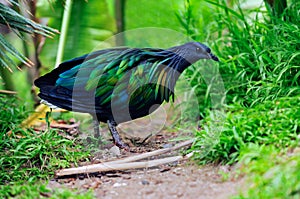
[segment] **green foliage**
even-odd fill
[[[4,143],[1,143],[1,150],[2,152],[0,161],[1,165],[1,171],[0,178],[2,183],[13,181],[17,181],[23,179],[29,181],[33,181],[39,178],[44,178],[53,173],[53,170],[63,167],[69,166],[71,162],[75,162],[85,155],[85,153],[79,150],[83,150],[73,141],[68,140],[57,134],[58,133],[54,130],[38,133],[25,131],[21,133],[22,138],[14,133],[10,137],[3,135],[1,136]]]
[[[105,46],[107,47],[113,44],[103,43],[104,41],[113,35],[113,31],[115,31],[115,23],[113,17],[109,15],[106,1],[88,0],[90,1],[79,0],[73,2],[71,8],[71,16],[68,23],[69,25],[63,57],[63,60],[66,60],[89,53],[97,48]],[[38,14],[39,17],[47,18],[49,26],[53,27],[60,30],[61,28],[64,7],[61,1],[56,1],[49,5],[48,0],[39,1],[38,8],[39,13]],[[49,67],[52,69],[54,66],[57,53],[58,43],[59,36],[52,39],[46,39],[40,58],[44,65]]]
[[[89,199],[94,198],[92,191],[90,191],[84,192],[72,189],[64,188],[50,190],[52,189],[48,188],[47,188],[45,184],[39,182],[37,183],[19,184],[11,186],[10,187],[6,186],[5,189],[0,190],[3,191],[1,197],[12,198],[10,197],[17,198],[27,199],[36,198],[43,198],[45,197],[53,199],[67,199],[71,198],[80,199]]]
[[[192,88],[189,92],[194,92],[198,99],[199,109],[192,109],[188,111],[198,112],[203,119],[208,112],[205,110],[210,107],[219,108],[223,106],[225,98],[225,90],[222,78],[220,75],[219,66],[216,62],[201,60],[201,62],[198,62],[189,67],[185,70],[184,75],[188,80]],[[214,10],[209,4],[204,1],[183,0],[183,7],[178,7],[176,14],[178,20],[182,28],[186,35],[188,40],[193,39],[191,40],[199,41],[203,43],[207,42],[211,42],[211,38],[215,36],[213,34],[216,29],[214,26],[215,22],[210,22],[214,20],[214,15],[210,14],[214,12]],[[215,52],[214,47],[211,51]],[[213,45],[207,44],[211,47]]]
[[[300,156],[299,151],[295,151],[291,153],[291,151],[286,152],[282,152],[277,148],[273,146],[257,146],[257,145],[248,148],[241,162],[247,162],[243,165],[242,170],[250,176],[248,181],[251,180],[251,185],[247,191],[233,198],[238,199],[244,199],[249,198],[253,199],[266,198],[299,198],[300,194]],[[251,159],[251,162],[248,160]]]
[[[300,113],[298,107],[300,103],[300,96],[295,97],[285,98],[279,98],[275,101],[268,101],[250,108],[245,108],[238,105],[230,107],[223,120],[217,122],[213,119],[212,114],[203,120],[204,129],[196,133],[197,140],[193,147],[193,150],[197,151],[196,159],[202,163],[215,162],[221,162],[231,164],[237,162],[239,159],[240,154],[243,149],[251,144],[264,145],[272,145],[278,148],[285,148],[297,144],[300,131],[299,123]]]
[[[214,62],[210,60],[204,61],[206,60],[201,60],[200,62],[196,63],[191,66],[185,71],[184,75],[188,80],[190,84],[192,89],[186,92],[193,92],[197,97],[199,109],[192,109],[189,111],[196,111],[200,114],[201,118],[205,117],[209,113],[208,109],[211,108],[215,109],[217,108],[219,109],[223,107],[226,99],[226,92],[222,78],[219,68],[218,63]]]
[[[204,116],[205,108],[209,108],[213,106],[211,94],[213,94],[209,88],[215,85],[205,80],[212,79],[222,79],[226,90],[226,99],[227,103],[237,102],[247,106],[252,106],[266,100],[275,100],[279,97],[286,96],[293,96],[300,93],[299,81],[300,71],[300,52],[299,54],[300,42],[299,13],[300,3],[295,1],[287,8],[282,18],[274,18],[272,11],[268,12],[263,12],[258,9],[249,10],[241,8],[239,4],[232,9],[222,0],[217,1],[206,1],[212,8],[203,2],[198,5],[193,1],[186,1],[185,8],[177,16],[183,27],[190,37],[199,41],[207,40],[214,43],[208,46],[212,46],[212,51],[216,53],[221,60],[219,64],[219,70],[216,74],[214,67],[211,71],[200,69],[205,67],[203,64],[188,68],[185,72],[185,76],[189,78],[194,91],[198,97],[200,113]],[[194,10],[200,9],[205,6],[214,13],[209,19],[203,11],[202,18],[206,18],[213,22],[206,25],[204,30],[200,24],[195,23],[195,20],[202,17],[196,16]],[[217,77],[220,73],[222,77]]]
[[[46,26],[41,25],[31,20],[26,18],[11,8],[1,3],[0,4],[0,23],[8,27],[14,31],[21,39],[25,39],[22,33],[31,33],[29,34],[35,33],[43,35],[49,37],[54,34],[55,30]],[[17,59],[25,64],[30,65],[31,63],[25,56],[16,49],[13,45],[8,42],[2,34],[0,36],[0,49],[1,47],[0,55],[0,59],[1,67],[5,67],[11,70],[9,66],[14,66],[16,65],[12,58],[5,53],[7,53],[17,58]],[[20,5],[15,1],[11,1],[16,7]]]
[[[195,134],[198,140],[192,149],[200,152],[194,157],[202,163],[213,162],[234,163],[238,161],[242,150],[252,144],[259,145],[275,146],[281,148],[294,145],[298,139],[299,129],[299,113],[298,109],[300,88],[299,84],[300,42],[299,13],[300,3],[294,0],[285,11],[282,17],[275,18],[271,11],[263,12],[258,9],[254,10],[242,9],[239,4],[231,9],[224,0],[207,2],[215,7],[215,22],[211,24],[211,30],[216,32],[210,35],[210,40],[214,41],[213,50],[217,52],[221,61],[219,66],[221,75],[226,89],[226,102],[229,104],[224,113],[215,109],[208,111],[209,108],[213,108],[212,97],[206,92],[213,93],[210,89],[213,84],[205,82],[202,73],[213,79],[219,74],[203,70],[192,67],[186,73],[198,97],[201,113],[205,118],[202,122],[203,129]]]
[[[268,15],[267,13],[257,12],[255,18],[248,17],[250,13],[255,14],[256,11],[244,11],[240,7],[236,10],[227,7],[224,1],[219,1],[219,3],[208,1],[217,7],[216,19],[218,22],[218,29],[224,31],[219,31],[217,37],[221,38],[215,42],[215,48],[221,58],[220,71],[224,80],[227,90],[227,102],[238,101],[247,106],[251,106],[266,100],[274,100],[281,96],[292,96],[300,93],[299,80],[300,71],[299,70],[300,55],[299,51],[300,45],[300,32],[299,23],[300,13],[296,10],[300,10],[300,3],[295,1],[286,11],[285,15],[289,17],[287,21],[280,18],[273,19],[273,15]],[[257,14],[263,14],[261,19]]]
[[[77,140],[69,140],[58,134],[57,130],[51,129],[38,133],[29,129],[30,130],[25,130],[18,128],[19,125],[26,115],[26,112],[23,106],[17,105],[17,100],[11,97],[1,96],[1,101],[0,140],[0,197],[6,197],[14,193],[13,186],[27,182],[32,184],[40,179],[49,179],[49,177],[53,175],[53,172],[57,169],[69,166],[72,163],[77,163],[81,159],[88,157],[88,152],[83,149],[81,145],[78,145]],[[8,134],[8,130],[12,130],[10,135]]]
[[[214,21],[212,13],[214,9],[210,7],[207,3],[203,1],[187,0],[183,0],[181,1],[177,1],[175,5],[177,4],[175,14],[181,26],[187,37],[188,37],[196,41],[204,42],[207,41],[210,36],[212,30],[210,26],[211,21]]]
[[[181,29],[175,15],[174,11],[175,11],[174,7],[179,6],[184,1],[178,1],[162,0],[158,2],[154,1],[140,0],[132,0],[126,2],[126,8],[125,16],[126,28],[127,30],[146,27],[168,28],[176,30]],[[133,37],[128,39],[134,39]],[[141,18],[141,13],[143,14]]]
[[[32,183],[27,183],[29,184],[21,185],[21,184],[9,186],[5,186],[0,189],[1,191],[0,196],[4,198],[14,197],[15,198],[40,198],[42,194],[45,194],[50,192],[50,190],[45,187],[47,186],[40,184],[42,185],[35,185]]]
[[[36,23],[31,20],[24,17],[17,12],[1,3],[0,6],[0,10],[1,14],[0,23],[5,25],[9,25],[9,27],[14,29],[17,31],[19,31],[27,33],[36,33],[40,34],[44,36],[53,36],[55,31],[55,30],[49,27],[41,25]],[[20,6],[17,4],[16,4],[16,5]]]
[[[0,134],[2,134],[9,131],[11,129],[13,129],[17,127],[15,126],[21,123],[23,119],[25,119],[28,114],[25,109],[24,106],[18,105],[17,100],[15,97],[16,96],[9,96],[1,94],[0,95],[0,132],[3,132]]]

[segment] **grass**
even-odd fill
[[[18,99],[11,96],[1,95],[1,113],[0,127],[1,131],[0,138],[0,198],[3,198],[15,196],[26,193],[26,191],[38,192],[34,188],[34,184],[43,180],[47,180],[53,176],[55,170],[69,166],[72,164],[76,164],[81,160],[87,158],[89,153],[82,146],[78,140],[70,140],[58,135],[58,131],[54,129],[48,129],[43,132],[37,132],[30,129],[25,130],[20,128],[19,126],[21,122],[28,114],[22,105],[18,105]],[[6,133],[11,129],[11,134]]]
[[[279,97],[299,95],[300,91],[299,81],[300,71],[300,55],[299,51],[300,45],[300,40],[299,15],[300,3],[296,1],[291,1],[291,4],[285,12],[286,20],[282,18],[275,18],[268,12],[257,9],[249,10],[243,10],[239,6],[235,9],[227,6],[225,1],[221,0],[217,1],[210,1],[205,1],[213,6],[214,19],[207,26],[210,31],[206,30],[207,38],[193,30],[202,29],[202,27],[194,23],[182,25],[193,39],[204,42],[207,40],[211,42],[210,46],[220,59],[219,70],[215,75],[221,75],[226,91],[226,103],[229,104],[236,102],[241,104],[246,107],[250,107],[267,100],[275,100]],[[210,108],[211,97],[206,93],[208,88],[214,84],[207,84],[203,78],[208,72],[203,73],[198,67],[189,67],[186,72],[186,77],[190,78],[191,86],[195,87],[195,91],[199,99],[199,109],[201,113],[205,112],[204,108]],[[191,5],[186,8],[186,12],[190,13],[191,6],[194,10],[199,8]],[[263,18],[259,18],[260,14],[262,14]],[[187,16],[194,17],[187,14],[183,16]],[[186,20],[184,21],[193,21],[192,19]]]
[[[185,75],[189,78],[193,88],[198,97],[200,112],[204,118],[202,125],[204,129],[196,133],[198,140],[193,150],[200,150],[209,146],[207,150],[195,158],[201,161],[208,162],[220,162],[232,164],[238,161],[240,150],[249,143],[272,145],[282,148],[293,145],[299,133],[298,121],[299,115],[298,109],[300,89],[299,83],[300,67],[300,39],[299,14],[300,5],[299,1],[291,1],[283,16],[279,18],[274,17],[270,11],[250,10],[242,10],[238,4],[236,8],[228,7],[224,0],[212,1],[207,0],[214,8],[215,21],[210,25],[211,31],[215,30],[214,34],[211,34],[209,40],[214,41],[213,50],[221,60],[218,71],[213,68],[210,71],[191,66]],[[220,74],[224,84],[226,97],[226,107],[223,103],[222,98],[221,86],[216,86],[216,81],[203,81],[208,77],[213,80]],[[213,107],[213,98],[214,94],[219,94],[220,104],[223,106]],[[191,31],[197,27],[187,28]],[[248,17],[253,13],[255,17]],[[258,18],[259,14],[262,14],[262,18]],[[217,90],[210,90],[214,86]]]
[[[275,18],[269,13],[265,13],[254,11],[247,12],[262,13],[264,17],[260,19],[257,15],[254,19],[247,17],[248,13],[240,9],[236,11],[229,8],[224,8],[224,3],[222,0],[217,6],[219,10],[218,21],[218,28],[228,32],[226,35],[222,32],[218,33],[219,40],[215,43],[216,50],[221,57],[222,62],[220,66],[221,73],[227,88],[228,102],[237,101],[246,106],[252,106],[267,100],[276,100],[278,97],[298,95],[300,91],[299,86],[300,83],[298,78],[300,74],[299,67],[300,56],[299,52],[300,42],[300,32],[298,19],[300,14],[296,10],[300,8],[299,2],[293,1],[292,5],[286,10],[286,15],[293,16],[290,20],[286,21],[281,18]]]
[[[85,199],[85,198],[89,199],[94,198],[92,191],[83,192],[83,193],[78,190],[71,190],[66,188],[56,189],[54,190],[47,188],[45,184],[39,182],[37,183],[32,183],[19,185],[15,185],[4,191],[9,192],[10,192],[10,194],[7,198],[11,197],[23,199],[40,198],[62,199],[74,198],[79,199]]]
[[[1,103],[0,112],[0,132],[6,132],[10,130],[10,129],[14,129],[16,126],[16,124],[18,124],[30,113],[26,112],[26,111],[24,106],[21,106],[17,105],[17,100],[15,96],[9,96],[1,94],[0,95],[0,105]]]
[[[300,129],[299,125],[300,113],[298,107],[300,103],[300,52],[300,20],[300,3],[295,0],[288,1],[288,6],[284,11],[283,16],[274,16],[271,10],[262,11],[258,8],[254,9],[241,9],[238,3],[234,8],[229,6],[223,0],[215,1],[206,0],[214,10],[214,19],[209,26],[211,35],[207,39],[214,42],[210,45],[212,49],[220,58],[219,73],[205,73],[196,67],[190,67],[185,75],[189,78],[198,98],[200,112],[203,118],[201,125],[202,129],[195,133],[197,140],[192,149],[195,153],[194,160],[201,164],[213,163],[232,164],[239,163],[242,173],[247,175],[249,185],[249,189],[234,198],[299,198],[300,193],[299,174],[299,152],[293,152],[299,149]],[[208,91],[211,87],[216,85],[205,82],[203,74],[207,74],[213,79],[220,74],[222,78],[226,92],[226,105],[217,108],[212,106],[212,94],[217,93]],[[196,26],[187,30],[202,29]],[[198,35],[192,34],[194,38],[202,38]]]
[[[250,184],[249,189],[232,198],[239,199],[244,199],[249,198],[253,199],[264,198],[299,198],[300,194],[300,175],[299,171],[300,167],[300,156],[299,149],[295,150],[287,150],[283,151],[273,146],[256,146],[247,149],[252,149],[246,153],[241,161],[243,164],[242,171],[248,175],[248,183]]]
[[[203,163],[220,162],[231,164],[239,161],[241,151],[253,144],[258,146],[263,145],[272,145],[281,149],[298,145],[300,132],[300,110],[296,108],[300,103],[300,96],[292,97],[279,98],[275,101],[268,101],[250,108],[245,108],[240,105],[230,107],[224,117],[222,122],[216,123],[216,120],[212,120],[212,115],[210,115],[202,121],[203,130],[196,132],[197,142],[193,145],[193,150],[200,152],[194,157]],[[216,132],[216,128],[219,124],[219,128]]]

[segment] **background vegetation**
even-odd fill
[[[208,44],[221,60],[219,66],[209,70],[198,63],[188,69],[183,75],[190,80],[192,90],[196,92],[199,104],[201,130],[194,130],[197,140],[191,150],[196,152],[194,160],[200,164],[216,163],[240,165],[240,171],[248,176],[250,188],[234,198],[282,198],[299,197],[300,191],[299,126],[300,111],[298,107],[300,103],[300,64],[300,4],[297,0],[281,1],[268,1],[251,7],[240,1],[209,0],[195,1],[190,0],[174,1],[163,0],[158,3],[145,0],[127,0],[125,4],[120,1],[75,1],[70,6],[61,1],[38,0],[24,6],[25,2],[12,0],[0,5],[1,22],[1,70],[0,89],[5,90],[16,91],[15,95],[1,93],[0,100],[0,158],[0,197],[5,197],[30,195],[38,197],[40,193],[49,193],[42,180],[50,179],[55,169],[68,166],[88,157],[88,151],[82,149],[81,140],[70,140],[59,135],[57,130],[51,129],[38,133],[32,129],[22,129],[19,124],[34,110],[36,90],[31,88],[32,82],[39,74],[50,70],[56,65],[59,39],[56,29],[61,31],[65,10],[70,10],[69,28],[66,32],[65,45],[62,58],[64,60],[89,52],[97,46],[111,46],[114,41],[107,39],[119,31],[152,26],[172,29],[191,38]],[[136,38],[126,34],[121,43],[128,45],[139,45]],[[75,195],[67,190],[52,192],[53,197],[65,197]],[[221,79],[225,89],[225,95],[217,89],[220,88],[217,80]],[[120,20],[116,13],[123,13],[123,26],[116,26]],[[16,16],[9,18],[9,13],[20,13],[18,20],[13,20]],[[217,106],[213,103],[214,96],[218,96],[219,102]],[[83,196],[79,195],[75,197],[92,197],[92,193],[88,192]],[[166,45],[159,42],[160,38],[153,36],[159,45]],[[51,28],[39,25],[39,23],[48,24]],[[32,15],[25,14],[28,9]],[[24,66],[32,65],[31,69]],[[29,182],[27,186],[22,183]],[[47,123],[49,118],[45,117]]]

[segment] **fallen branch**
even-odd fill
[[[194,141],[194,139],[190,140],[188,140],[180,143],[172,147],[168,148],[161,149],[145,153],[128,157],[119,160],[111,161],[111,163],[122,163],[131,162],[144,159],[152,156],[159,155],[173,151],[177,150],[178,149],[182,148],[186,146],[190,146]]]
[[[176,156],[147,161],[139,162],[131,162],[134,161],[144,159],[155,155],[159,155],[165,153],[176,150],[178,149],[192,144],[194,140],[190,140],[181,143],[170,148],[162,149],[130,157],[119,160],[90,165],[74,168],[63,169],[56,172],[54,176],[59,177],[69,175],[79,174],[86,173],[101,172],[117,170],[135,169],[155,167],[160,165],[173,162],[183,160],[181,159],[186,159],[192,156],[192,153],[188,154],[185,156]]]
[[[149,168],[157,166],[168,163],[170,163],[190,158],[193,154],[191,153],[184,156],[176,156],[170,157],[154,160],[142,162],[138,162],[120,163],[122,164],[108,162],[106,163],[95,164],[76,168],[63,169],[56,172],[54,176],[59,177],[69,175],[79,174],[86,173],[103,172],[117,170],[136,169],[145,168]]]

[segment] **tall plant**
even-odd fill
[[[221,60],[220,69],[227,91],[227,102],[237,101],[247,106],[251,106],[266,100],[274,100],[281,96],[289,96],[299,94],[300,58],[299,50],[300,42],[299,13],[300,5],[298,1],[294,0],[284,11],[283,17],[276,17],[270,12],[264,12],[257,8],[251,10],[243,9],[239,3],[232,8],[228,6],[226,1],[222,0],[216,1],[207,0],[207,2],[215,7],[216,11],[214,16],[219,30],[213,36],[219,38],[214,40],[214,47]]]
[[[65,5],[61,0],[53,2],[50,6],[47,0],[43,0],[39,3],[38,10],[38,16],[47,19],[50,26],[60,30],[61,34],[64,38],[61,42],[65,40],[65,44],[59,46],[59,38],[57,37],[53,39],[46,39],[45,44],[40,55],[41,60],[48,69],[53,69],[55,65],[59,64],[59,62],[79,56],[90,52],[96,48],[106,40],[111,37],[116,29],[114,18],[108,11],[108,6],[106,1],[89,0],[89,1],[80,0],[76,1],[67,1]],[[64,13],[69,12],[69,17],[65,17]],[[56,64],[57,55],[61,55]],[[62,28],[63,23],[68,24]],[[60,53],[56,54],[59,49]],[[70,4],[67,2],[73,2]]]
[[[23,40],[24,38],[23,33],[28,33],[30,34],[37,33],[44,36],[52,37],[56,31],[56,30],[46,26],[37,23],[23,16],[9,6],[19,7],[21,5],[17,1],[13,0],[9,0],[7,5],[0,3],[0,24],[1,24],[7,27]],[[28,66],[32,65],[32,62],[20,52],[10,43],[7,40],[4,35],[0,34],[0,59],[1,67],[5,67],[12,72],[11,66],[17,67],[16,63],[9,55],[11,55],[23,63]]]

